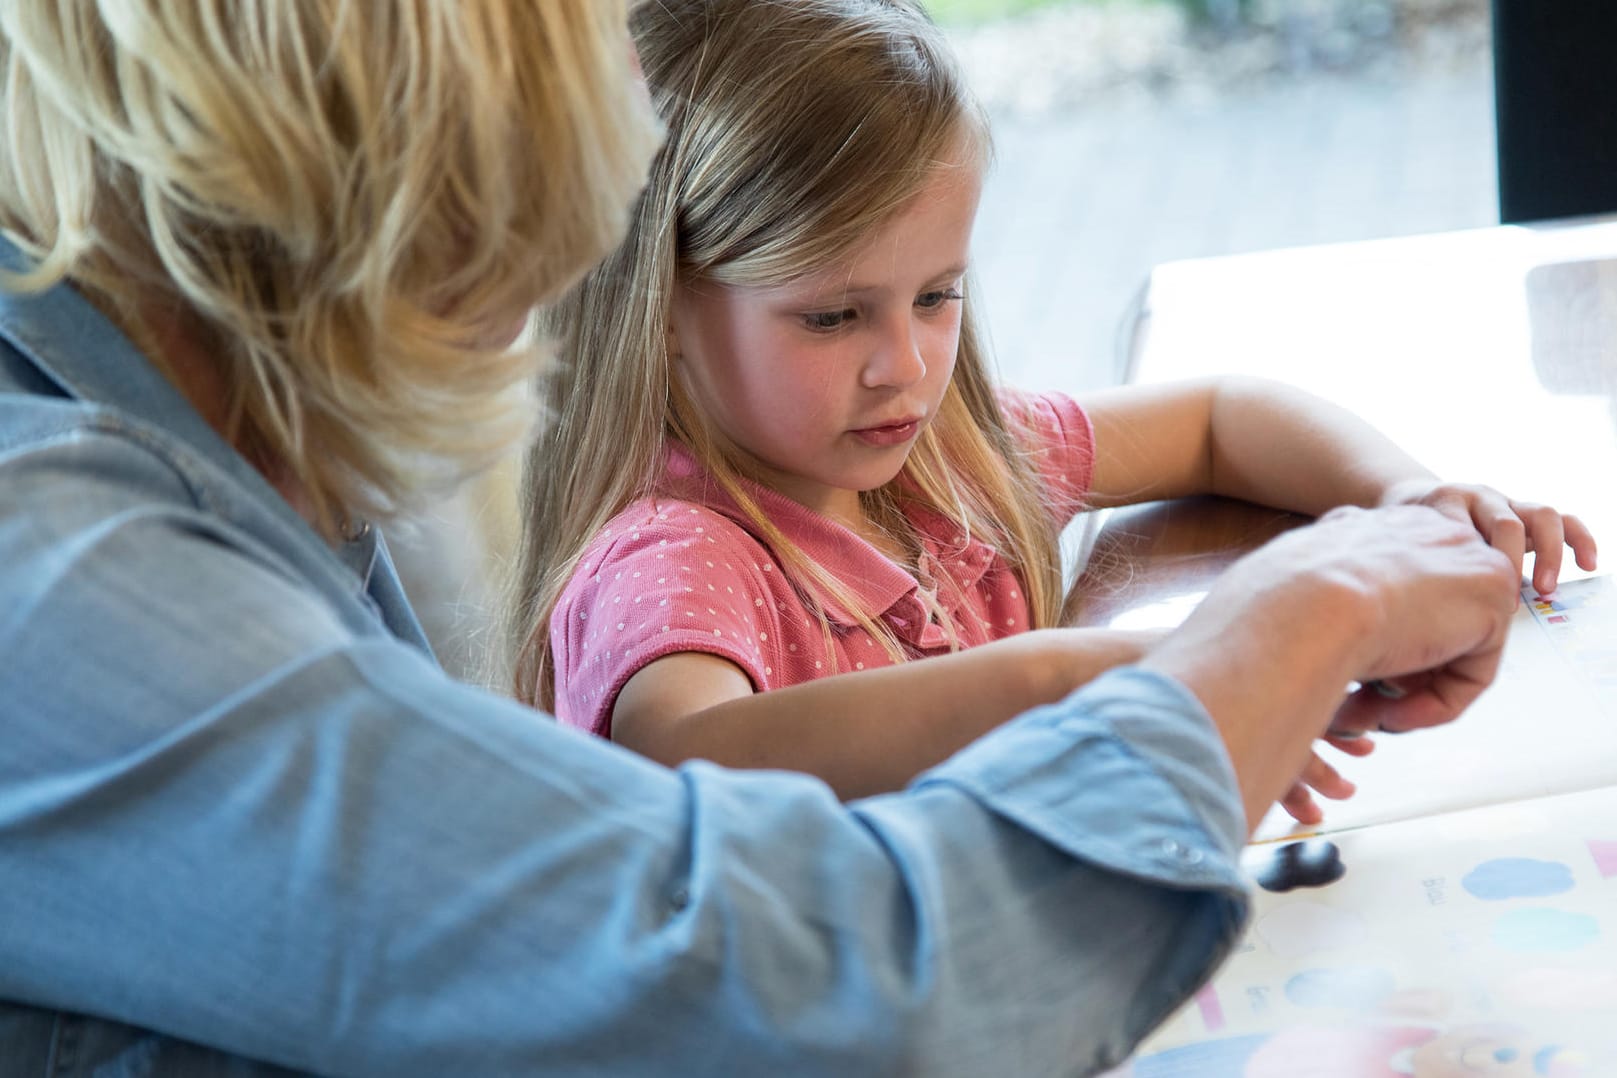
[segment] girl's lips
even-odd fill
[[[919,429],[919,420],[909,420],[901,423],[861,429],[851,432],[859,439],[869,445],[877,447],[887,447],[904,443],[913,438]]]

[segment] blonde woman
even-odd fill
[[[1564,539],[1588,567],[1594,545],[1577,520],[1479,488],[1443,484],[1364,424],[1323,402],[1276,385],[1222,381],[1116,391],[1085,400],[995,391],[969,306],[969,243],[988,151],[988,133],[937,30],[906,0],[667,0],[639,9],[631,25],[667,135],[625,241],[556,311],[567,361],[549,387],[554,416],[534,453],[515,690],[558,716],[671,764],[690,758],[809,770],[849,797],[895,788],[991,726],[1138,655],[1147,639],[1113,632],[1023,634],[1052,626],[1062,601],[1057,532],[1080,509],[1205,492],[1231,495],[1314,515],[1339,505],[1428,503],[1476,527],[1520,565],[1524,549],[1537,550],[1537,586],[1554,586]],[[1283,803],[1301,821],[1320,818],[1307,786],[1339,798],[1352,786],[1317,757]],[[1359,754],[1369,742],[1335,742]]]
[[[1329,521],[1245,562],[1248,576],[1282,581],[1274,613],[1231,590],[1131,669],[984,739],[911,792],[844,806],[808,777],[662,768],[443,675],[422,642],[376,527],[496,455],[525,428],[538,353],[504,346],[527,317],[614,243],[652,150],[654,127],[634,78],[622,0],[282,0],[6,0],[0,14],[0,635],[0,1056],[8,1073],[520,1075],[1042,1073],[1092,1070],[1114,1061],[1226,954],[1246,907],[1235,857],[1249,817],[1295,777],[1351,678],[1427,671],[1436,689],[1422,715],[1359,713],[1359,721],[1448,719],[1490,677],[1514,592],[1508,561],[1435,513],[1411,510]],[[1256,696],[1245,672],[1259,660],[1273,666]],[[1305,641],[1297,617],[1340,628]]]

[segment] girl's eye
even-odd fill
[[[841,328],[845,323],[852,320],[856,313],[852,308],[833,311],[814,312],[803,315],[803,320],[809,329],[820,331],[829,331]]]
[[[963,296],[956,288],[925,292],[916,298],[916,305],[924,309],[930,310],[940,308],[949,302],[961,300]]]

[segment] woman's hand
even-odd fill
[[[1201,701],[1223,738],[1253,827],[1308,769],[1312,747],[1329,729],[1347,735],[1379,729],[1398,731],[1438,725],[1453,719],[1494,679],[1520,587],[1508,556],[1484,542],[1476,528],[1428,507],[1401,506],[1373,510],[1337,509],[1310,525],[1290,531],[1231,565],[1186,622],[1151,649],[1140,665],[1175,678]],[[1355,680],[1365,686],[1343,698],[1344,687]]]
[[[1343,776],[1315,750],[1297,780],[1279,801],[1282,808],[1300,824],[1313,825],[1323,821],[1324,813],[1315,799],[1315,794],[1333,800],[1345,800],[1356,792],[1356,785]],[[1362,736],[1340,737],[1327,734],[1322,740],[1340,751],[1356,757],[1362,757],[1374,751],[1375,744],[1370,738]]]
[[[1588,572],[1596,569],[1596,543],[1586,526],[1576,517],[1536,503],[1515,500],[1488,486],[1446,483],[1422,477],[1400,482],[1386,489],[1381,505],[1427,505],[1458,521],[1472,524],[1491,546],[1508,556],[1520,575],[1526,553],[1533,552],[1535,559],[1532,586],[1543,595],[1555,590],[1562,563],[1564,546],[1572,549],[1577,565]]]

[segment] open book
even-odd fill
[[[1243,860],[1255,883],[1253,917],[1242,944],[1210,983],[1114,1074],[1136,1078],[1394,1078],[1398,1076],[1617,1076],[1617,582],[1603,576],[1568,582],[1548,598],[1525,589],[1497,681],[1459,721],[1443,728],[1382,739],[1369,758],[1340,761],[1360,790],[1350,802],[1325,803],[1327,821],[1301,836],[1278,811],[1265,820]]]

